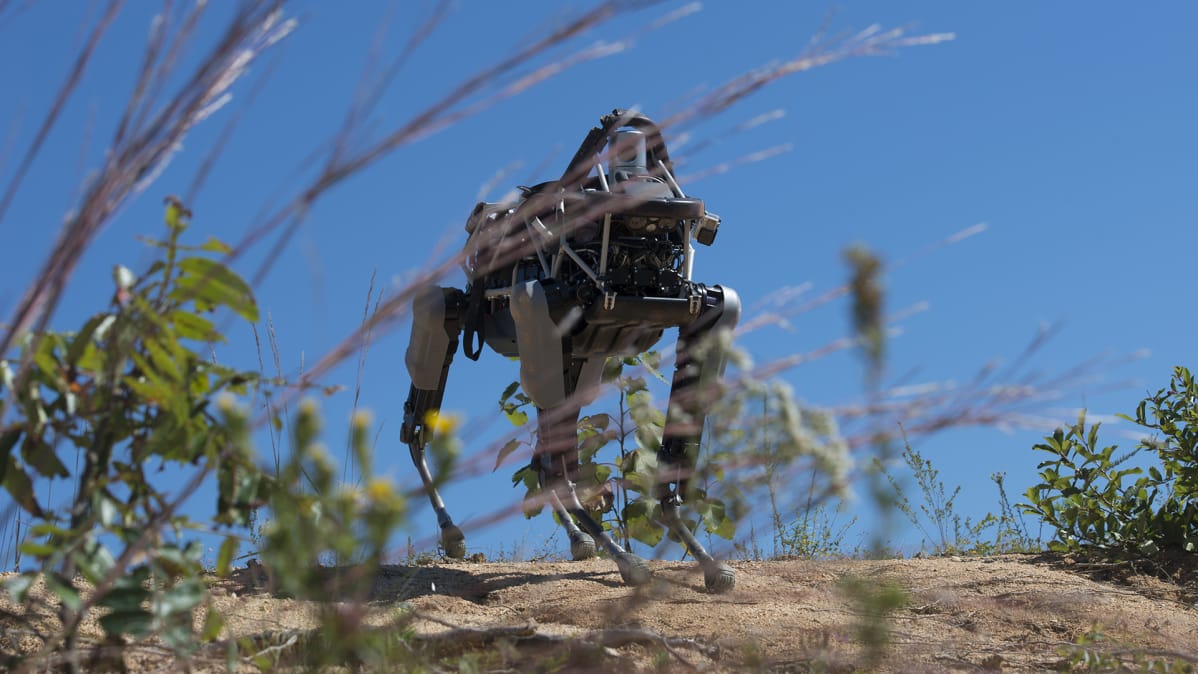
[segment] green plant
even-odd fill
[[[649,546],[656,546],[665,534],[665,528],[657,519],[658,504],[652,491],[658,479],[657,449],[660,445],[666,415],[653,404],[645,373],[662,382],[667,380],[658,370],[661,358],[657,352],[648,352],[634,357],[610,358],[605,366],[604,381],[618,390],[615,414],[599,413],[581,417],[578,424],[579,473],[577,487],[584,505],[627,549],[634,540]],[[734,535],[735,525],[722,500],[708,496],[705,489],[694,489],[687,500],[701,519],[707,531],[727,539]],[[515,426],[523,426],[529,419],[524,409],[532,403],[519,388],[518,382],[513,382],[501,393],[499,408]],[[536,497],[540,490],[536,466],[526,465],[512,475],[513,486],[525,485],[528,517],[540,514],[543,507]],[[535,445],[535,431],[531,431],[527,442],[513,439],[500,450],[497,466],[518,447]],[[614,447],[610,457],[604,455],[604,449]],[[705,470],[719,470],[718,466],[706,465]],[[640,368],[629,373],[624,368]],[[691,521],[692,528],[698,526],[698,521]]]
[[[848,575],[841,578],[838,584],[841,591],[847,595],[856,608],[858,619],[855,629],[858,643],[864,648],[865,662],[868,670],[877,667],[885,657],[891,641],[889,618],[895,611],[907,605],[909,601],[908,593],[901,587],[890,580]]]
[[[996,519],[993,543],[979,543],[979,547],[989,553],[1029,553],[1041,551],[1044,546],[1039,535],[1033,537],[1028,530],[1021,511],[1011,504],[1005,489],[1005,473],[997,472],[989,476],[998,488],[1000,509]]]
[[[251,419],[237,398],[264,384],[256,374],[216,363],[204,351],[225,339],[209,315],[224,308],[248,322],[258,319],[253,296],[243,279],[212,257],[228,251],[218,240],[194,247],[180,242],[189,213],[173,200],[167,207],[168,238],[147,242],[161,254],[140,277],[117,266],[113,304],[74,333],[47,332],[27,335],[19,358],[0,361],[4,398],[11,406],[13,420],[0,428],[0,481],[35,523],[19,550],[36,565],[8,583],[7,589],[21,602],[39,578],[59,602],[60,633],[46,641],[43,655],[60,651],[72,671],[86,666],[80,635],[85,618],[95,610],[107,644],[157,640],[183,657],[219,637],[225,621],[209,604],[201,542],[185,532],[214,530],[223,537],[214,568],[219,576],[228,572],[240,541],[239,529],[256,524],[251,514],[268,505],[272,516],[262,528],[259,551],[278,591],[295,596],[335,596],[350,605],[364,601],[388,540],[404,516],[405,500],[388,481],[371,477],[369,416],[359,411],[351,424],[349,444],[365,487],[337,484],[335,469],[318,439],[319,427],[315,404],[305,400],[292,421],[293,451],[276,470],[258,465],[250,440]],[[363,613],[339,605],[325,610],[327,634],[337,634],[313,662],[358,661],[379,646],[353,636]],[[179,506],[204,482],[214,479],[218,488],[210,523],[183,515]],[[75,495],[62,507],[35,497],[34,483],[54,479],[76,481]],[[154,476],[164,468],[191,472],[181,489],[164,488]],[[453,433],[444,433],[432,450],[435,461],[452,462]],[[357,562],[348,568],[328,571],[320,563],[327,558]],[[73,454],[82,457],[82,467],[73,472],[66,461]],[[206,611],[197,630],[195,610]],[[107,652],[97,644],[92,659]],[[89,588],[75,584],[79,574]]]
[[[1057,664],[1057,670],[1063,672],[1119,672],[1153,674],[1188,674],[1194,671],[1193,658],[1181,653],[1116,649],[1108,646],[1106,636],[1101,626],[1095,625],[1071,644],[1060,647],[1057,652],[1064,659]]]
[[[956,499],[961,489],[959,485],[949,491],[939,476],[939,471],[905,440],[901,458],[911,472],[921,497],[919,505],[913,505],[900,481],[879,463],[878,468],[888,481],[893,491],[893,505],[924,535],[923,546],[933,554],[983,553],[993,551],[982,540],[982,533],[999,523],[999,517],[989,513],[976,523],[969,517],[963,517],[956,511]]]
[[[257,383],[257,375],[214,362],[206,353],[208,345],[225,340],[208,315],[223,308],[247,321],[258,320],[257,306],[245,281],[212,257],[229,251],[223,243],[212,239],[196,247],[179,242],[190,214],[175,200],[167,200],[167,239],[147,242],[161,254],[140,277],[124,266],[114,268],[114,296],[109,308],[86,321],[79,331],[27,333],[18,358],[0,361],[0,382],[11,420],[0,431],[0,480],[13,499],[36,521],[20,549],[37,567],[9,585],[19,598],[40,575],[61,602],[62,644],[52,644],[74,654],[77,634],[85,615],[93,608],[107,609],[99,623],[109,638],[157,636],[180,653],[195,647],[191,611],[205,599],[200,543],[184,539],[181,532],[200,526],[178,512],[178,505],[213,475],[219,485],[213,520],[223,526],[243,526],[268,491],[268,482],[253,462],[247,419],[236,411],[231,396],[244,394]],[[62,509],[36,498],[33,487],[37,480],[73,480],[75,494]],[[151,475],[168,467],[192,471],[184,487],[173,493],[159,488]],[[229,535],[221,547],[218,566],[227,569],[237,539]],[[73,582],[77,572],[95,588],[86,600]],[[216,635],[206,627],[201,636],[209,640]]]
[[[1024,492],[1028,502],[1019,506],[1025,512],[1036,515],[1055,530],[1055,539],[1048,545],[1055,550],[1074,550],[1090,547],[1122,553],[1151,556],[1165,550],[1198,551],[1198,387],[1188,369],[1176,366],[1169,386],[1144,399],[1138,406],[1134,417],[1122,416],[1157,435],[1141,440],[1132,451],[1117,455],[1117,445],[1099,446],[1097,422],[1087,428],[1084,412],[1069,428],[1060,428],[1033,449],[1050,454],[1052,458],[1039,464],[1041,482]]]
[[[816,559],[824,559],[851,556],[852,551],[845,547],[845,536],[858,520],[856,515],[845,521],[839,521],[840,509],[824,502],[820,504],[810,504],[797,514],[795,519],[777,526],[775,530],[775,556],[786,558],[796,557]]]

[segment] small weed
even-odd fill
[[[839,583],[840,588],[848,597],[855,607],[858,615],[858,621],[855,628],[857,640],[865,650],[867,669],[872,669],[882,662],[890,645],[890,616],[897,610],[907,605],[909,600],[905,590],[891,581],[849,575],[842,578]]]
[[[992,552],[992,547],[982,542],[982,535],[986,530],[999,524],[1001,518],[989,513],[976,523],[969,517],[963,517],[956,511],[956,499],[962,487],[957,486],[950,491],[939,477],[939,471],[904,439],[903,462],[912,473],[922,500],[916,507],[908,497],[901,482],[881,464],[877,464],[879,471],[885,476],[893,491],[893,506],[905,516],[925,536],[921,547],[936,555]]]

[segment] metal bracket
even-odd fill
[[[603,296],[603,308],[606,310],[613,310],[615,306],[616,298],[616,293],[612,292],[605,292]]]
[[[698,314],[702,306],[702,297],[698,294],[691,294],[688,299],[689,299],[688,309],[690,314]]]

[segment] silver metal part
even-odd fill
[[[711,245],[714,240],[721,222],[721,218],[714,213],[706,212],[703,218],[699,222],[699,227],[695,233],[695,237],[698,242],[707,245]]]
[[[684,253],[683,278],[688,281],[691,280],[693,263],[693,244],[691,243],[692,231],[692,223],[689,219],[684,221],[683,227]]]
[[[563,252],[571,258],[588,277],[590,277],[597,287],[602,290],[604,286],[598,275],[573,249],[569,244],[563,232],[560,241],[560,245]]]
[[[600,264],[599,276],[606,275],[607,267],[607,261],[609,250],[612,219],[611,213],[607,213],[604,217],[601,245]]]
[[[688,219],[683,222],[684,234],[683,238],[684,244],[684,279],[689,281],[692,277],[694,253],[692,239],[692,221]],[[664,161],[658,160],[658,166],[674,194],[678,198],[687,198],[669,170]]]
[[[606,360],[606,356],[591,356],[586,360],[577,377],[575,395],[578,406],[585,406],[594,402],[600,392],[602,375]]]
[[[685,198],[686,196],[683,192],[666,165],[664,161],[658,160],[658,166],[672,190],[677,198]]]
[[[607,192],[611,191],[603,165],[600,157],[597,157],[595,167],[599,181],[602,187],[603,191]]]
[[[620,173],[632,176],[648,174],[646,134],[638,129],[630,128],[618,130],[613,136],[611,146],[612,150],[610,171],[613,175]]]
[[[520,380],[524,391],[538,408],[545,409],[560,405],[565,399],[564,361],[561,336],[550,314],[548,302],[543,285],[538,281],[529,281],[513,291],[510,302],[512,316],[515,322],[518,351],[525,356],[520,359]]]
[[[479,224],[489,219],[496,214],[509,212],[519,204],[515,202],[479,202],[468,218],[465,225],[465,229],[468,233],[472,233],[477,230]]]
[[[419,291],[413,300],[413,316],[411,337],[405,356],[405,363],[413,385],[422,390],[436,390],[439,386],[444,357],[451,340],[447,333],[445,324],[446,312],[444,293],[440,287],[430,286]]]
[[[550,264],[548,264],[543,251],[545,238],[551,239],[552,235],[537,216],[529,220],[525,220],[525,226],[534,244],[535,251],[545,277],[551,274]]]
[[[722,311],[711,328],[712,332],[734,330],[739,321],[741,310],[741,302],[738,295],[733,289],[723,286],[716,286],[722,291],[723,297]],[[723,348],[711,348],[708,352],[704,366],[705,370],[716,377],[723,377],[726,365],[726,354]]]

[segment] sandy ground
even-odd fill
[[[1132,569],[1029,556],[959,557],[876,561],[736,561],[737,587],[726,595],[707,594],[698,567],[687,562],[651,562],[655,579],[646,589],[625,588],[612,562],[497,563],[439,562],[430,565],[385,567],[374,580],[364,624],[383,625],[399,612],[420,616],[411,626],[419,635],[435,635],[456,628],[472,628],[474,635],[503,634],[509,643],[582,642],[598,645],[599,660],[567,661],[561,668],[603,671],[1057,671],[1070,668],[1071,654],[1097,630],[1103,637],[1089,647],[1092,655],[1132,665],[1158,658],[1198,670],[1198,609],[1193,565],[1171,580]],[[228,620],[223,637],[284,633],[315,627],[319,601],[272,596],[257,569],[248,568],[213,584],[214,599]],[[872,590],[892,584],[903,589],[903,601],[888,616],[889,644],[881,660],[870,660],[858,632],[871,613],[847,587],[844,579],[853,577]],[[0,639],[0,649],[9,654],[37,643],[11,615]],[[133,669],[176,669],[184,665],[151,648],[132,661]],[[45,625],[52,620],[37,606],[17,607],[3,606]],[[510,672],[539,661],[514,658],[503,666]],[[224,669],[198,660],[190,664],[199,669]],[[442,660],[449,670],[457,659]]]

